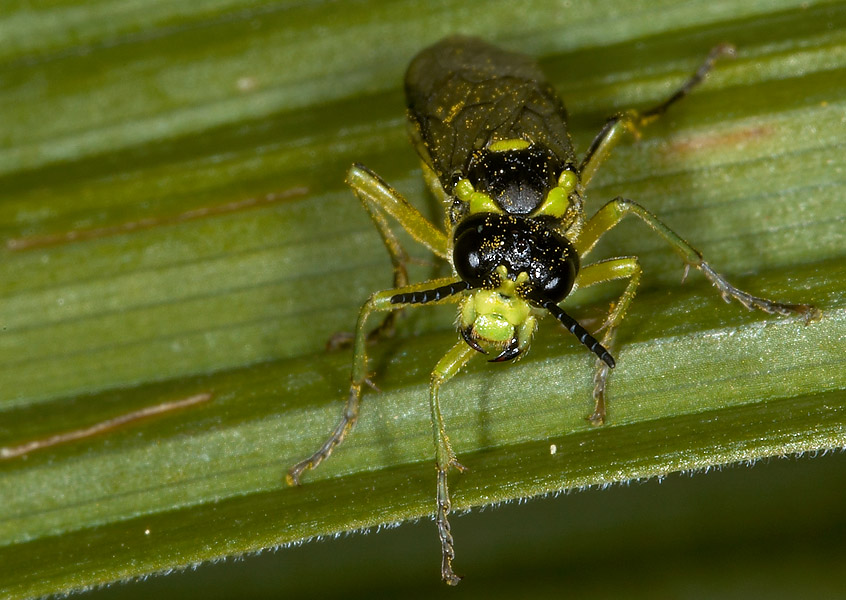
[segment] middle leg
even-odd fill
[[[636,257],[621,257],[603,261],[585,266],[579,274],[576,282],[579,289],[602,283],[622,279],[629,279],[626,287],[619,299],[613,304],[607,318],[601,328],[605,331],[600,343],[611,352],[618,326],[622,321],[636,293],[642,271],[639,263]],[[597,360],[594,378],[594,412],[588,417],[592,425],[601,425],[605,422],[606,411],[605,392],[607,379],[610,372],[608,364],[601,360]]]
[[[405,231],[414,239],[431,250],[440,258],[448,258],[448,242],[445,234],[440,231],[399,193],[374,172],[363,165],[356,163],[347,171],[346,182],[367,212],[377,229],[390,257],[393,269],[393,288],[402,288],[409,284],[407,269],[408,255],[388,222],[388,216],[394,218]],[[393,310],[384,317],[381,323],[368,334],[368,341],[372,342],[381,338],[391,336],[400,310]],[[328,350],[335,350],[349,345],[353,339],[353,333],[341,332],[332,336],[327,344]]]
[[[815,307],[807,304],[790,304],[776,302],[750,294],[733,286],[704,260],[702,254],[642,206],[633,201],[618,197],[601,208],[597,212],[585,225],[578,238],[574,243],[580,256],[585,256],[591,251],[602,236],[620,222],[626,215],[631,214],[639,218],[668,243],[673,250],[681,257],[687,268],[693,267],[701,271],[717,289],[726,302],[734,299],[750,310],[757,309],[768,313],[785,315],[800,314],[807,323],[818,318],[820,313]]]

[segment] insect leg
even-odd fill
[[[457,460],[446,433],[438,396],[440,386],[454,376],[477,352],[462,340],[443,356],[433,371],[430,384],[430,403],[437,464],[437,504],[436,521],[442,549],[442,578],[448,585],[457,585],[461,579],[452,569],[452,561],[455,555],[452,535],[448,517],[451,508],[447,477],[449,468],[452,467],[462,471],[466,470]]]
[[[733,286],[722,276],[715,272],[711,266],[704,261],[702,254],[642,206],[626,198],[616,198],[598,210],[596,214],[585,224],[575,245],[580,257],[588,254],[603,234],[613,228],[629,213],[638,217],[663,238],[682,259],[688,267],[693,267],[701,271],[718,290],[725,301],[736,300],[749,309],[756,309],[773,314],[789,315],[795,313],[802,315],[807,323],[819,317],[819,310],[809,304],[792,304],[780,303],[754,296]]]
[[[390,227],[384,214],[378,210],[370,203],[354,187],[354,193],[361,200],[362,204],[376,226],[389,253],[394,271],[393,288],[399,288],[409,284],[406,264],[408,260],[408,256],[403,247]],[[395,310],[389,312],[378,326],[369,332],[367,339],[371,342],[383,338],[392,336],[396,319],[401,310]],[[352,342],[354,335],[348,332],[338,332],[331,337],[327,345],[328,350],[336,350],[347,346]]]
[[[290,468],[286,478],[289,485],[299,485],[302,473],[306,470],[315,468],[332,453],[335,447],[342,442],[358,418],[362,388],[367,381],[367,320],[376,311],[391,311],[407,306],[423,306],[419,304],[392,303],[390,299],[399,294],[409,294],[458,282],[455,278],[442,278],[375,293],[367,300],[360,310],[355,332],[353,361],[350,388],[342,418],[331,434],[318,450],[309,457]],[[437,302],[430,302],[429,304],[453,302],[459,302],[461,295],[446,296]]]
[[[408,285],[408,276],[406,268],[408,256],[389,224],[385,214],[392,215],[411,236],[440,256],[445,257],[447,243],[445,235],[439,231],[395,190],[371,170],[360,164],[354,164],[347,173],[346,181],[362,204],[376,226],[390,256],[394,271],[393,287],[398,288]],[[368,340],[372,341],[392,334],[395,321],[399,311],[390,311],[378,326],[369,333]],[[331,337],[327,345],[331,351],[347,346],[353,340],[353,335],[346,332],[340,332]],[[435,249],[443,249],[442,253]]]
[[[449,260],[449,241],[446,235],[439,230],[401,195],[375,173],[363,165],[355,163],[347,172],[346,182],[351,186],[356,194],[366,206],[369,212],[372,210],[383,211],[395,219],[400,225],[414,239],[437,255],[445,260]]]
[[[607,260],[585,266],[579,273],[576,284],[580,288],[620,279],[628,279],[628,283],[624,291],[612,308],[602,328],[605,333],[600,343],[609,350],[613,343],[616,331],[635,295],[640,279],[642,270],[636,257],[621,257]],[[594,381],[594,396],[595,404],[594,411],[589,418],[590,422],[595,425],[603,425],[605,418],[605,393],[606,383],[610,370],[609,366],[602,360],[597,360]]]
[[[654,121],[666,112],[668,108],[686,96],[698,85],[703,81],[718,59],[725,56],[735,57],[735,48],[729,44],[720,44],[711,50],[705,60],[695,72],[687,81],[665,100],[653,107],[644,111],[629,110],[611,117],[605,124],[591,144],[583,159],[579,169],[582,185],[586,186],[599,167],[622,138],[624,134],[629,132],[638,137],[639,130]]]

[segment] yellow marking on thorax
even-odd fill
[[[527,149],[531,144],[527,140],[516,138],[512,139],[495,141],[488,145],[488,150],[492,152],[501,152],[513,150],[520,150]]]

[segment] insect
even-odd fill
[[[549,313],[596,356],[591,423],[604,423],[606,379],[616,363],[611,353],[615,334],[634,297],[642,273],[637,257],[618,257],[582,265],[601,237],[629,214],[638,217],[680,255],[686,266],[700,270],[727,302],[733,298],[748,308],[786,315],[798,313],[810,321],[819,315],[811,305],[778,303],[741,292],[712,269],[699,252],[639,204],[618,196],[588,218],[583,207],[584,190],[612,149],[627,132],[637,133],[701,83],[718,58],[735,52],[728,44],[715,47],[695,73],[665,101],[645,111],[628,110],[608,119],[581,160],[577,160],[567,129],[566,108],[535,62],[527,56],[502,50],[477,39],[457,36],[445,39],[421,52],[412,60],[405,77],[410,138],[420,157],[424,179],[445,210],[443,230],[436,227],[376,174],[358,163],[349,169],[346,180],[373,220],[390,255],[394,270],[394,288],[372,294],[361,308],[354,334],[351,383],[342,419],[324,444],[312,455],[289,469],[287,481],[298,486],[304,470],[316,468],[342,442],[358,417],[363,385],[368,382],[366,342],[392,328],[397,309],[422,305],[453,303],[458,305],[458,341],[433,367],[429,395],[437,467],[435,516],[442,552],[441,576],[451,586],[462,579],[453,571],[454,547],[449,521],[450,501],[447,476],[449,469],[464,470],[452,449],[439,403],[439,389],[477,354],[489,355],[491,363],[518,359],[528,348],[540,317]],[[615,280],[628,281],[622,294],[612,305],[597,340],[559,306],[572,290]],[[403,249],[389,225],[388,217],[398,222],[412,238],[452,265],[452,276],[409,284]],[[372,333],[366,324],[376,312],[389,313]]]

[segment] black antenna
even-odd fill
[[[438,301],[449,296],[454,295],[472,288],[471,284],[465,281],[459,281],[444,286],[428,290],[419,291],[394,295],[390,299],[391,304],[420,304]]]
[[[573,334],[577,337],[582,344],[595,354],[611,368],[615,367],[615,361],[608,351],[576,321],[568,315],[555,303],[550,300],[534,299],[539,303],[541,307],[547,310],[557,319]]]

